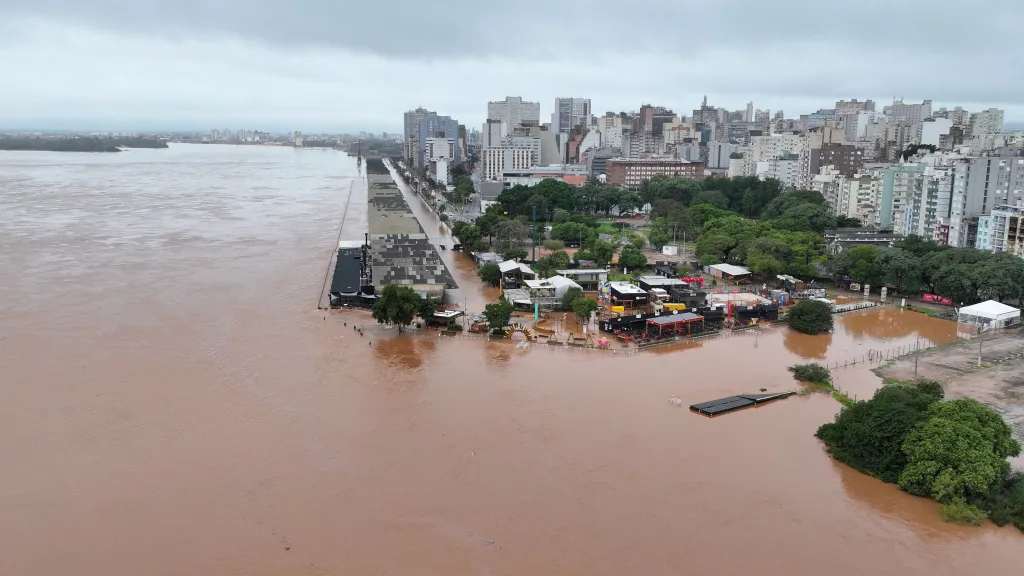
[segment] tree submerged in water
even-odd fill
[[[912,494],[933,499],[942,505],[944,521],[976,525],[989,516],[997,525],[1013,524],[1024,531],[1024,474],[1012,472],[1007,458],[1019,455],[1021,449],[1010,428],[996,412],[969,398],[944,402],[942,384],[929,380],[890,383],[878,390],[871,400],[855,403],[839,412],[834,422],[822,425],[815,434],[823,441],[834,458],[888,483],[898,483],[900,488]]]
[[[382,291],[380,296],[374,304],[371,310],[372,317],[379,323],[397,326],[400,332],[413,321],[415,317],[423,308],[423,300],[411,287],[399,285],[387,285]]]
[[[806,334],[815,335],[831,331],[833,327],[833,318],[831,308],[827,303],[816,300],[805,300],[794,306],[789,313],[789,326],[796,331]]]

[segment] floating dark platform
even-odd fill
[[[707,416],[713,416],[782,398],[786,398],[792,394],[792,392],[784,392],[780,393],[748,394],[727,397],[702,403],[691,405],[690,409]]]

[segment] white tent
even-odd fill
[[[578,288],[582,290],[582,287],[574,281],[561,275],[556,275],[545,280],[555,287],[555,296],[561,298],[570,288]]]
[[[992,300],[988,300],[971,306],[960,308],[958,312],[958,322],[971,325],[984,326],[991,329],[997,329],[1016,324],[1020,322],[1021,310]]]

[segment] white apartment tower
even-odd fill
[[[971,136],[976,136],[984,134],[996,134],[1002,131],[1004,111],[996,108],[990,108],[979,112],[970,114],[970,132]]]
[[[506,123],[509,128],[519,126],[525,121],[539,124],[540,114],[540,106],[539,102],[524,101],[520,96],[507,96],[503,101],[488,101],[487,120],[500,120]]]

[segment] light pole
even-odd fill
[[[983,334],[983,325],[979,324],[978,329],[979,342],[978,359],[977,366],[980,367],[982,362],[982,356]]]

